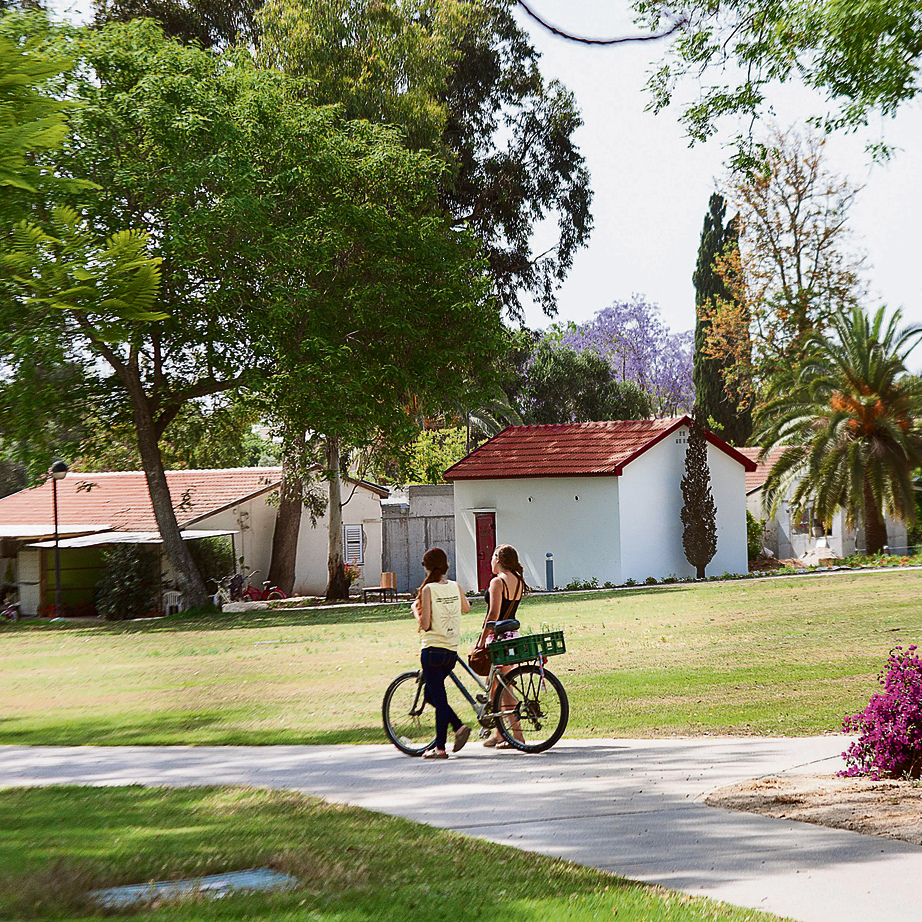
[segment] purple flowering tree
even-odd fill
[[[587,323],[570,328],[561,338],[561,343],[578,351],[591,350],[604,358],[610,364],[618,382],[633,382],[650,397],[656,416],[670,416],[692,411],[694,403],[694,390],[692,380],[693,358],[693,331],[674,333],[663,323],[657,306],[648,302],[638,293],[629,301],[616,302],[600,311]]]

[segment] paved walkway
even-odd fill
[[[472,742],[461,754],[445,762],[429,763],[403,756],[390,746],[270,747],[0,747],[0,786],[73,783],[187,785],[225,783],[300,789],[332,800],[425,822],[685,891],[810,922],[915,922],[920,918],[919,883],[922,879],[922,848],[900,842],[707,807],[702,798],[713,788],[735,781],[777,773],[831,772],[838,769],[845,740],[836,736],[805,739],[566,740],[541,756],[491,752]]]

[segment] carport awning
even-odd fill
[[[162,544],[162,539],[159,532],[108,532],[62,539],[58,543],[59,548],[84,548],[93,546],[119,544]],[[226,536],[236,534],[237,530],[184,530],[179,533],[184,540],[190,540],[208,537]],[[56,542],[52,540],[33,543],[25,546],[32,548],[54,548]]]
[[[30,524],[0,524],[0,538],[27,540],[43,539],[54,534],[53,524],[48,523],[34,523]],[[67,522],[59,525],[59,535],[72,535],[90,533],[108,532],[114,527],[110,524],[103,525],[93,524],[84,525]]]

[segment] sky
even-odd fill
[[[636,291],[658,304],[665,322],[675,331],[691,329],[695,322],[693,272],[708,200],[722,174],[729,152],[726,146],[741,129],[730,121],[713,141],[690,148],[679,123],[680,106],[673,106],[656,115],[643,111],[649,99],[644,87],[650,67],[661,58],[666,43],[595,47],[571,43],[546,31],[520,11],[517,17],[542,55],[541,70],[547,79],[557,78],[574,93],[584,124],[575,136],[592,175],[594,230],[588,247],[579,253],[559,296],[559,319],[582,322],[613,301],[627,299]],[[869,284],[875,298],[870,306],[902,307],[905,321],[922,322],[922,285],[918,229],[922,209],[922,106],[915,102],[893,119],[877,119],[862,136],[836,134],[824,145],[831,170],[863,188],[850,215],[855,244],[867,253]],[[572,34],[602,39],[637,33],[623,3],[610,0],[529,0],[529,4],[542,18]],[[822,110],[821,100],[802,88],[778,87],[776,123],[783,130]],[[873,165],[864,145],[882,138],[902,149],[889,165]],[[536,307],[528,311],[529,326],[544,326],[549,322]]]
[[[571,271],[560,291],[558,321],[584,322],[605,306],[638,293],[658,305],[665,323],[675,332],[692,329],[695,321],[693,274],[707,202],[725,171],[729,143],[741,129],[730,121],[716,138],[690,148],[679,121],[680,105],[656,114],[644,111],[649,98],[644,87],[648,73],[667,48],[663,42],[597,47],[568,42],[544,30],[519,9],[517,17],[542,56],[541,69],[546,79],[557,79],[574,93],[584,123],[575,136],[592,177],[594,229],[588,246],[577,254]],[[825,145],[830,170],[864,188],[850,215],[855,245],[866,253],[873,309],[881,303],[902,308],[905,321],[922,323],[922,286],[918,229],[922,208],[922,104],[906,105],[895,119],[877,119],[863,135],[832,134]],[[626,0],[530,0],[530,6],[546,20],[573,34],[601,38],[635,34]],[[785,86],[773,98],[778,128],[787,128],[824,109],[821,100],[802,89]],[[883,139],[901,149],[889,164],[873,165],[864,144]],[[52,0],[52,8],[78,19],[87,18],[91,0]],[[526,308],[526,324],[540,329],[553,322],[536,307]],[[539,229],[533,250],[540,253],[548,244],[549,228]],[[916,361],[922,367],[922,348]]]

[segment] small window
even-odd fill
[[[364,539],[363,530],[361,525],[343,525],[344,562],[364,566]]]

